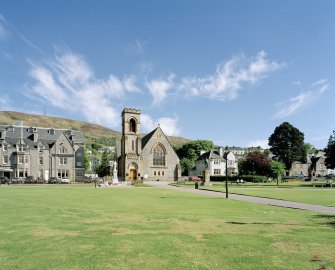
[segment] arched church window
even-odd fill
[[[134,119],[130,119],[129,124],[129,131],[131,132],[135,132],[136,134],[136,121]]]
[[[156,145],[153,150],[153,165],[156,166],[165,166],[165,151],[162,145]]]

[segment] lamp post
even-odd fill
[[[225,169],[226,177],[225,185],[226,193],[225,191],[226,195],[226,199],[228,199],[228,161],[227,156],[228,158],[228,152],[224,154],[225,159],[226,163],[226,171]]]

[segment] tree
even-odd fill
[[[335,130],[333,130],[333,135],[330,136],[327,146],[325,149],[325,156],[326,154],[325,165],[328,167],[326,168],[331,168],[331,169],[335,168]]]
[[[285,164],[284,163],[273,160],[270,163],[271,170],[273,174],[274,178],[275,176],[277,181],[277,185],[278,187],[278,182],[280,181],[282,177],[285,173],[286,172],[285,168]]]
[[[256,152],[251,152],[247,155],[246,159],[239,161],[239,168],[240,174],[251,175],[251,174],[262,175],[269,175],[270,173],[270,162],[265,155],[259,152],[255,151]]]
[[[309,143],[305,143],[304,146],[306,150],[306,154],[315,154],[316,150],[315,150],[313,145]]]
[[[184,144],[180,146],[174,147],[174,149],[179,157],[181,166],[183,170],[183,175],[187,174],[188,170],[193,168],[195,164],[196,159],[200,156],[200,152],[203,150],[204,151],[210,151],[213,147],[213,143],[212,141],[204,140],[196,140]]]
[[[285,122],[275,128],[274,133],[269,137],[269,141],[270,151],[276,156],[279,161],[283,162],[288,170],[294,161],[299,161],[305,163],[306,161],[306,149],[304,143],[304,134],[297,129],[288,122]]]
[[[113,157],[109,151],[106,151],[102,154],[101,163],[97,169],[96,169],[99,176],[99,177],[103,177],[111,174],[110,169],[110,161],[114,160],[113,159]]]

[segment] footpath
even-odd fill
[[[288,201],[273,199],[263,198],[259,197],[249,196],[234,194],[229,194],[229,199],[255,203],[258,204],[268,205],[280,207],[297,209],[314,211],[318,212],[335,214],[335,207],[308,204]],[[164,182],[160,182],[151,182],[147,184],[155,187],[191,193],[208,196],[219,197],[225,198],[226,194],[224,192],[208,191],[210,190],[193,189],[178,187],[169,185],[169,183]]]

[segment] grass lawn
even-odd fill
[[[107,189],[66,185],[60,186],[20,186],[0,187],[0,265],[2,270],[11,269],[238,269],[317,269],[324,265],[328,269],[335,269],[335,216],[306,211],[259,205],[168,190],[144,187]]]
[[[252,186],[238,187],[229,185],[229,193],[248,195],[262,197],[291,201],[312,204],[328,206],[335,206],[335,189],[328,188],[320,189],[321,188],[316,189],[282,188],[273,187],[257,186],[259,187]],[[207,189],[212,190],[221,191],[225,192],[225,187],[224,183],[216,184],[211,187],[201,187],[201,189]]]

